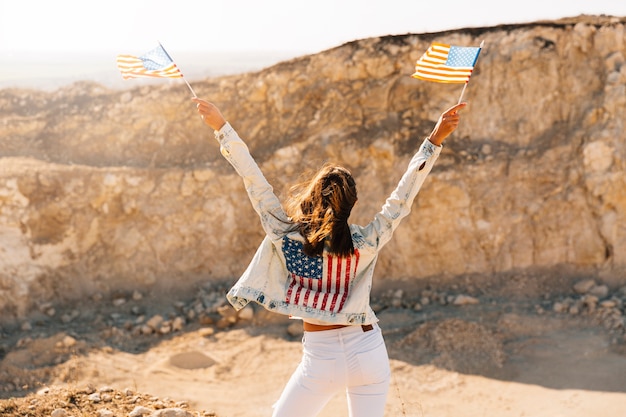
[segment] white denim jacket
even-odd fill
[[[223,155],[242,178],[251,203],[260,217],[266,235],[249,265],[243,274],[227,294],[227,298],[237,311],[253,301],[274,312],[292,316],[316,323],[341,324],[371,324],[378,321],[369,304],[373,274],[379,251],[389,240],[402,219],[409,214],[413,201],[442,149],[426,139],[412,159],[396,188],[387,199],[381,210],[367,226],[350,225],[355,252],[351,257],[339,257],[325,253],[319,257],[309,257],[301,251],[303,239],[290,222],[271,186],[267,181],[244,143],[230,124],[226,123],[215,135]]]

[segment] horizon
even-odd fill
[[[9,64],[0,69],[0,89],[9,88],[29,88],[45,90],[54,90],[81,81],[93,81],[113,89],[125,89],[144,84],[163,82],[163,80],[145,78],[134,80],[123,80],[116,65],[116,52],[95,52],[88,54],[81,52],[67,52],[61,53],[24,51],[4,58]],[[177,53],[175,62],[188,81],[259,70],[298,56],[293,53],[254,51],[243,54],[239,52],[208,53],[204,51]],[[41,67],[45,65],[45,75],[42,75]],[[19,68],[19,71],[10,71],[10,67]]]

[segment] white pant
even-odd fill
[[[365,332],[361,326],[350,326],[338,329],[314,332],[305,332],[303,340],[303,357],[274,407],[273,417],[299,417],[316,416],[336,393],[345,390],[347,394],[349,413],[349,417],[372,417],[383,416],[390,380],[390,368],[387,352],[380,328],[375,323],[372,330]]]

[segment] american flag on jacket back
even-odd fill
[[[318,257],[311,257],[303,253],[303,243],[284,237],[283,242],[283,252],[285,256],[287,269],[290,275],[288,288],[285,301],[290,304],[314,308],[320,310],[334,312],[341,312],[349,293],[350,284],[356,273],[360,254],[356,248],[353,256],[344,257],[328,254]]]

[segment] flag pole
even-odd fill
[[[182,77],[183,79],[187,85],[193,95],[194,98],[197,98],[197,95],[196,94],[188,82],[184,77],[183,75]]]
[[[459,104],[461,103],[466,89],[469,82],[469,78],[465,83],[460,96],[459,100],[457,104]],[[484,45],[484,39],[479,46],[479,50],[475,57],[474,62],[472,65],[472,67],[474,67],[478,58],[479,55]]]
[[[465,92],[467,86],[469,82],[469,80],[465,82],[460,96],[457,104],[460,104],[462,102],[463,96]]]
[[[193,95],[194,98],[198,98],[196,94],[187,80],[181,72],[181,77],[185,82],[189,89]],[[175,62],[174,61],[169,54],[165,49],[161,43],[159,42],[160,47],[161,47],[169,59],[173,62]]]

